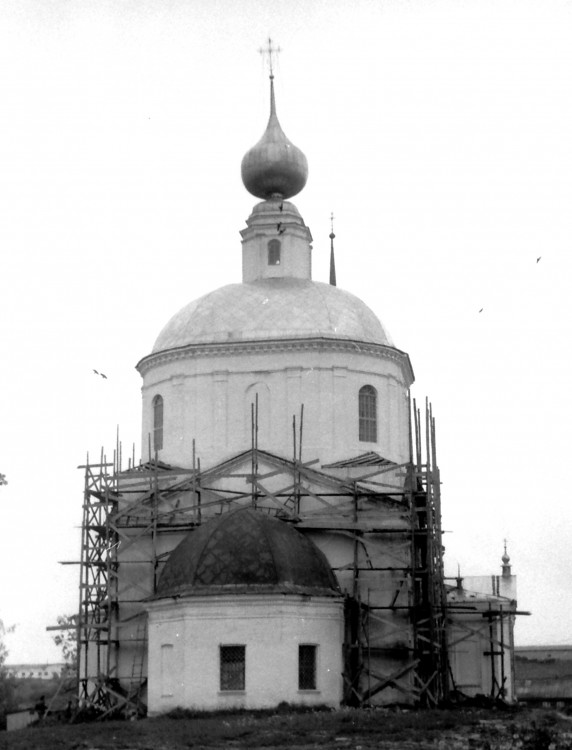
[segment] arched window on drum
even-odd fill
[[[277,239],[273,239],[268,242],[268,265],[280,265],[281,259],[281,244]]]
[[[360,389],[358,401],[359,425],[359,440],[366,442],[377,442],[377,391],[372,385],[365,385]]]
[[[159,452],[163,447],[163,432],[164,410],[164,402],[161,395],[156,395],[152,401],[153,415],[153,442],[154,450]]]

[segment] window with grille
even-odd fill
[[[271,239],[268,244],[268,265],[280,265],[280,260],[281,246],[279,241],[275,239]]]
[[[299,648],[299,690],[316,690],[316,662],[317,646],[313,645],[301,644]]]
[[[230,690],[245,690],[245,645],[226,645],[220,647],[220,687],[221,691]]]
[[[359,440],[369,442],[377,442],[377,393],[375,388],[369,384],[361,388],[359,392]]]
[[[153,436],[154,450],[157,451],[163,449],[163,399],[159,394],[154,397],[152,404],[153,406]]]

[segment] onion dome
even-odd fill
[[[307,183],[308,167],[306,158],[302,151],[290,142],[282,130],[276,114],[273,74],[270,78],[271,90],[271,100],[270,115],[266,130],[261,139],[243,157],[241,168],[242,180],[247,190],[253,195],[264,200],[274,197],[287,199],[299,193]]]
[[[287,523],[251,507],[244,507],[221,515],[192,530],[172,552],[159,579],[155,599],[184,596],[217,595],[228,593],[260,594],[273,593],[326,596],[334,597],[341,594],[337,581],[324,555],[307,537]]]

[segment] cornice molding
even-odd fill
[[[139,361],[136,368],[143,377],[154,367],[173,361],[201,357],[212,357],[260,354],[267,353],[310,351],[328,351],[364,354],[378,358],[394,361],[401,367],[407,387],[415,380],[408,354],[393,347],[375,343],[322,337],[296,339],[277,339],[205,343],[194,344],[173,348],[150,354]]]

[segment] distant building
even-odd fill
[[[458,576],[456,587],[448,587],[448,646],[452,680],[456,690],[468,696],[484,695],[513,701],[515,694],[514,655],[514,627],[517,609],[516,590],[516,577],[511,572],[510,561],[505,548],[501,575],[465,577]]]
[[[572,705],[572,645],[539,645],[537,646],[521,646],[515,648],[515,659],[516,693],[518,701],[529,705],[562,707]]]
[[[520,660],[526,660],[542,662],[547,662],[552,660],[565,661],[572,661],[572,645],[535,645],[533,646],[515,646],[515,657]]]
[[[66,665],[63,663],[55,663],[37,664],[6,664],[5,668],[8,676],[18,679],[37,679],[44,680],[59,679]]]

